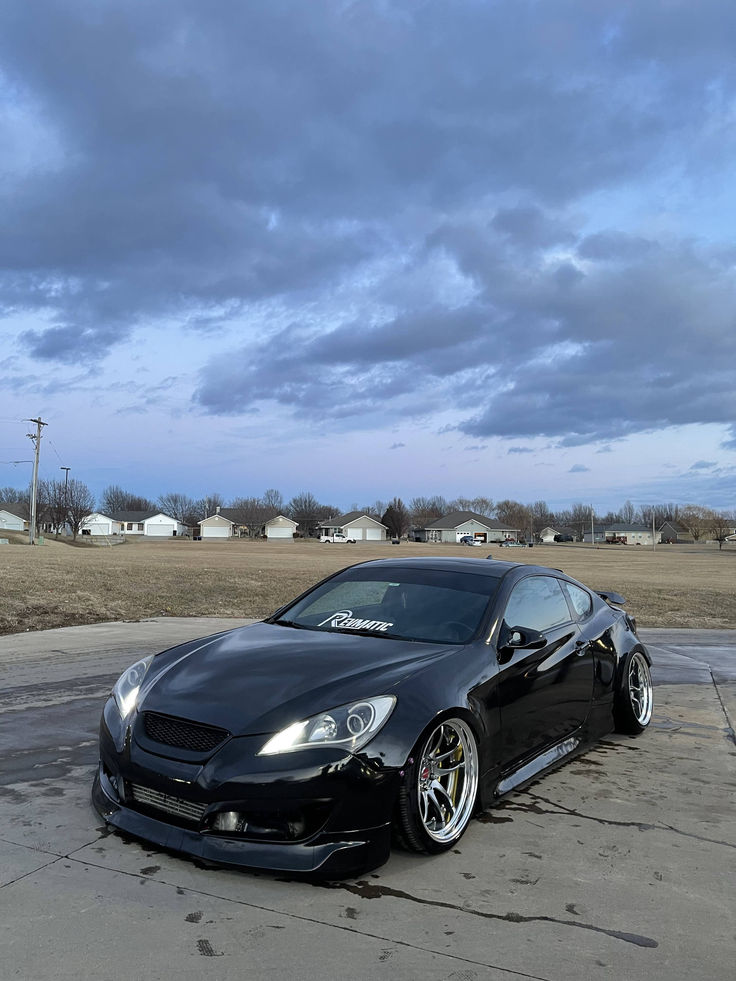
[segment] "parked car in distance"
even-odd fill
[[[554,537],[554,542],[573,542],[574,540],[573,536],[571,535],[556,534]]]
[[[387,861],[392,840],[409,851],[432,854],[453,850],[475,814],[582,751],[611,730],[634,735],[644,732],[652,717],[651,659],[617,593],[592,590],[556,569],[495,559],[405,556],[359,563],[321,581],[264,621],[186,643],[138,660],[121,675],[103,706],[93,803],[106,823],[122,832],[209,863],[329,876],[351,876]]]
[[[346,543],[355,544],[357,539],[349,538],[342,534],[337,533],[331,536],[327,535],[321,535],[319,539],[320,542],[329,543]]]
[[[464,545],[471,546],[481,546],[485,543],[479,539],[475,539],[472,535],[464,535],[459,539],[459,543]]]
[[[527,544],[528,543],[514,540],[506,540],[500,543],[500,547],[527,547]]]

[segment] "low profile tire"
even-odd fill
[[[634,650],[628,654],[624,660],[621,683],[614,702],[614,721],[617,732],[636,735],[644,731],[651,719],[653,707],[653,690],[649,665],[643,653]]]
[[[400,791],[395,829],[399,844],[411,851],[435,854],[448,850],[458,841],[466,829],[475,811],[479,776],[479,757],[476,739],[468,724],[459,718],[448,718],[437,725],[420,741],[406,771],[405,782]]]

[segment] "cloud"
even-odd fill
[[[398,449],[403,448],[407,445],[406,444],[402,442],[397,442],[392,444],[389,448],[390,450],[394,450]]]
[[[67,366],[142,352],[154,330],[201,339],[191,409],[225,417],[269,409],[334,430],[433,420],[480,443],[495,437],[516,441],[545,436],[568,448],[691,424],[731,426],[735,417],[732,230],[722,218],[690,229],[680,216],[682,200],[703,201],[703,190],[730,186],[735,143],[728,127],[736,80],[729,40],[736,11],[726,0],[671,6],[664,30],[660,2],[534,5],[534,17],[520,16],[518,0],[373,4],[287,0],[277,5],[220,4],[207,10],[193,0],[133,6],[112,0],[92,17],[86,3],[9,0],[0,40],[7,111],[0,121],[2,237],[0,241],[0,310],[32,321],[11,335],[5,350],[30,362]],[[513,444],[509,454],[533,452]]]
[[[580,464],[574,464],[568,471],[568,473],[583,473],[590,472],[590,468],[584,465]]]
[[[711,461],[699,460],[690,467],[690,471],[698,471],[709,470],[713,469],[717,467],[717,463],[715,461]]]

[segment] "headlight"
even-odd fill
[[[396,703],[395,696],[379,696],[350,703],[295,723],[282,730],[269,739],[257,755],[272,755],[319,746],[340,746],[351,752],[357,752],[378,732],[388,719]]]
[[[155,655],[151,655],[138,661],[126,670],[115,684],[112,690],[112,694],[118,706],[121,715],[124,720],[134,708],[139,691],[147,671]]]

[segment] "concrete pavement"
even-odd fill
[[[30,979],[331,978],[580,981],[618,979],[731,981],[736,960],[736,853],[734,707],[736,632],[641,631],[655,658],[655,715],[651,728],[638,739],[615,736],[478,818],[453,852],[431,859],[395,852],[388,864],[362,879],[315,885],[248,873],[201,869],[190,861],[109,833],[88,803],[96,757],[96,733],[102,701],[118,673],[137,656],[244,621],[158,619],[129,624],[105,624],[0,638],[0,977]]]

